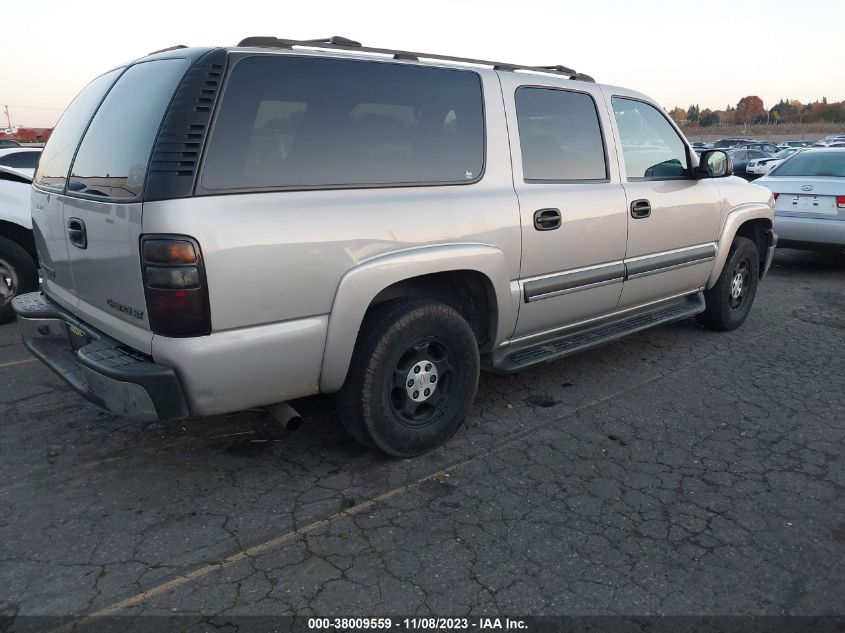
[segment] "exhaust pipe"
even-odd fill
[[[287,431],[294,431],[300,428],[303,421],[301,415],[286,402],[282,402],[267,406],[267,410],[275,420],[281,424]]]

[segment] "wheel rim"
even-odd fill
[[[743,258],[735,266],[731,274],[731,281],[729,289],[729,301],[730,307],[734,310],[741,308],[744,304],[749,292],[750,286],[752,268],[750,262],[747,258]]]
[[[12,299],[16,296],[18,289],[18,279],[14,268],[5,261],[0,258],[0,308],[4,308],[11,303]]]
[[[445,406],[449,399],[454,375],[456,370],[452,362],[453,353],[442,340],[430,337],[418,339],[408,348],[400,354],[389,382],[389,401],[395,415],[404,426],[419,427],[429,424]]]

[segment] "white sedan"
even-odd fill
[[[0,149],[0,167],[8,168],[32,178],[43,148],[25,147],[17,147]]]
[[[841,251],[845,245],[845,148],[812,148],[801,152],[782,163],[768,174],[756,180],[755,184],[766,186],[773,192],[775,217],[774,230],[779,239],[778,246],[813,249],[820,248],[834,248]]]
[[[787,158],[798,152],[805,148],[786,148],[769,157],[754,159],[749,162],[746,168],[747,174],[764,175],[768,173],[775,167],[783,162]]]

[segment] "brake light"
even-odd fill
[[[196,336],[208,334],[211,330],[210,311],[203,259],[199,245],[194,239],[186,236],[148,235],[141,238],[141,259],[146,299],[151,329],[158,334],[174,337]]]
[[[775,201],[776,201],[780,194],[778,193],[773,193],[773,197]]]
[[[841,196],[836,196],[836,198],[837,208],[841,209],[845,209],[845,195],[839,195]]]

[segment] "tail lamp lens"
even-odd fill
[[[845,195],[839,195],[841,196],[836,196],[836,198],[837,208],[841,209],[845,209]]]
[[[197,260],[197,255],[192,242],[180,240],[148,239],[144,241],[143,250],[144,262],[156,264],[194,264]]]
[[[773,193],[773,199],[776,201],[778,198],[780,194],[776,192],[777,193]]]
[[[205,335],[211,332],[210,311],[203,259],[199,245],[193,238],[182,236],[149,235],[142,237],[141,245],[142,267],[150,326],[154,332],[165,336],[178,337]]]

